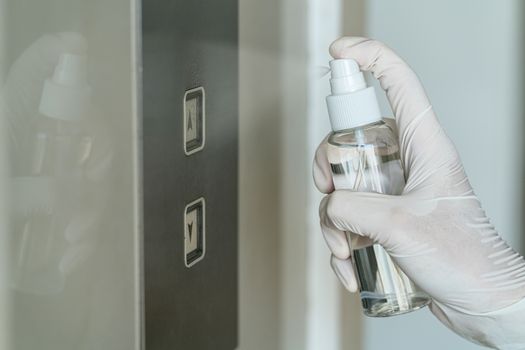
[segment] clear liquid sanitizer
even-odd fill
[[[363,192],[374,192],[400,196],[405,186],[405,180],[396,136],[391,128],[382,120],[374,88],[366,86],[363,74],[354,60],[348,59],[337,59],[330,62],[331,74],[330,82],[332,93],[327,99],[328,111],[333,132],[328,139],[328,157],[333,175],[335,190],[344,189]],[[377,243],[364,248],[353,250],[353,261],[358,280],[361,299],[365,315],[379,317],[398,315],[419,309],[430,303],[430,298],[414,284],[392,260],[385,250]]]

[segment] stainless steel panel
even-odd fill
[[[145,0],[142,5],[143,93],[143,168],[144,216],[145,328],[146,349],[235,349],[237,342],[237,221],[238,103],[237,0],[215,1],[185,1]],[[206,95],[206,143],[202,151],[187,156],[183,147],[183,100],[186,91],[200,86],[204,88]],[[190,268],[185,267],[184,244],[184,216],[186,204],[202,196],[206,202],[206,253],[204,259]]]

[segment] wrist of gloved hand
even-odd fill
[[[496,311],[484,313],[470,313],[464,310],[459,310],[435,301],[430,306],[432,312],[438,319],[450,329],[465,338],[478,344],[501,350],[520,350],[525,349],[525,345],[523,341],[525,329],[525,298],[516,303]]]

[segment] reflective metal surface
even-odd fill
[[[137,152],[137,118],[135,4],[130,0],[89,1],[42,0],[6,0],[0,2],[0,62],[1,184],[0,287],[0,349],[138,349],[140,344],[140,281]]]
[[[236,348],[238,335],[238,206],[238,59],[237,0],[170,1],[150,0],[142,2],[143,111],[144,275],[145,339],[146,349],[200,349],[230,350]],[[203,226],[202,247],[190,237],[188,224],[198,227],[200,221]],[[201,113],[203,138],[189,129],[199,124],[191,122],[191,110]],[[186,215],[202,197],[202,221]],[[192,95],[195,105],[191,105]]]

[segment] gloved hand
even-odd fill
[[[382,43],[364,38],[347,37],[338,40],[331,45],[330,52],[334,58],[350,58],[356,60],[363,71],[371,71],[385,90],[394,113],[399,132],[400,150],[407,182],[402,195],[392,196],[375,193],[361,193],[344,190],[334,191],[330,168],[326,155],[326,141],[322,142],[316,153],[313,170],[316,186],[324,193],[330,193],[322,201],[320,207],[321,228],[332,254],[332,267],[348,290],[357,291],[357,283],[351,261],[351,252],[344,231],[353,231],[358,239],[352,239],[352,245],[369,241],[381,244],[406,274],[433,298],[430,309],[446,326],[469,340],[485,345],[502,349],[525,349],[525,260],[502,239],[487,217],[471,187],[455,148],[440,125],[417,76],[402,59]]]

